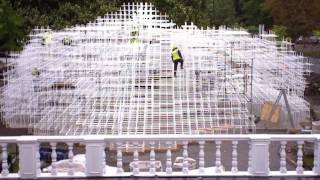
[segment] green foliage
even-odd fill
[[[188,1],[178,0],[151,0],[151,2],[155,4],[156,7],[163,13],[164,13],[168,14],[171,19],[179,26],[184,24],[184,22],[193,22],[197,25],[203,24],[201,25],[207,26],[208,24],[208,20],[204,18],[202,18],[206,15],[205,11],[199,11],[198,12],[199,8],[204,8],[206,7],[202,7],[202,1],[192,0]]]
[[[118,9],[113,2],[108,2],[104,0],[89,0],[91,1],[83,0],[0,0],[0,52],[7,52],[13,50],[20,50],[30,31],[37,26],[43,27],[50,26],[50,28],[57,30],[77,24],[84,24],[96,19],[97,16],[101,16],[108,12],[114,11]]]
[[[282,40],[287,37],[288,37],[287,28],[287,27],[279,25],[274,25],[272,29],[272,30],[277,36],[277,40]]]
[[[274,26],[273,29],[279,36],[279,38],[290,36],[295,38],[301,35],[310,35],[314,29],[320,29],[320,0],[219,0],[142,0],[145,2],[152,2],[162,13],[166,13],[178,26],[182,25],[186,22],[194,22],[195,25],[205,27],[225,25],[236,27],[240,26],[247,27],[250,33],[258,33],[258,24],[265,24],[267,28],[271,28],[274,23],[281,26]],[[27,34],[37,26],[49,27],[56,30],[77,24],[85,24],[108,12],[115,11],[124,3],[131,2],[141,2],[141,0],[57,0],[0,0],[0,52],[6,52],[12,50],[19,50],[23,44]]]
[[[236,23],[235,10],[234,0],[214,0],[213,3],[213,18],[212,16],[213,24],[216,25],[231,25],[235,23]]]
[[[251,26],[247,26],[246,29],[247,29],[249,33],[254,34],[258,34],[259,32],[259,27],[258,26],[250,25]]]
[[[11,4],[16,10],[18,14],[24,17],[24,21],[25,25],[29,31],[36,26],[49,26],[54,29],[60,29],[77,24],[84,24],[97,18],[97,16],[101,16],[108,12],[117,10],[117,7],[115,7],[114,3],[107,2],[103,0],[92,0],[88,1],[84,0],[48,0],[44,1],[36,0],[10,0]]]
[[[288,33],[290,37],[295,38],[299,37],[301,35],[311,35],[314,29],[320,29],[320,0],[265,0],[264,7],[269,10],[273,18],[275,24],[280,25],[286,26],[288,29]]]
[[[24,35],[23,31],[21,30],[23,25],[22,18],[14,12],[10,5],[8,4],[4,1],[0,1],[0,52],[4,52],[15,51],[20,50],[23,43],[22,42]]]
[[[263,7],[264,0],[240,0],[240,4],[242,12],[240,17],[239,17],[242,22],[247,25],[250,26],[255,25],[253,26],[258,26],[259,24],[263,24],[267,26],[268,28],[272,23],[272,19],[268,11]]]
[[[174,22],[178,25],[182,25],[186,22],[194,22],[196,25],[204,27],[211,26],[228,25],[232,25],[237,22],[236,19],[236,14],[234,0],[187,0],[189,1],[181,0],[151,0],[161,12],[166,12]]]
[[[313,30],[313,35],[320,38],[320,30],[315,30],[314,32]]]

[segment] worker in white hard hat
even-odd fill
[[[178,63],[180,63],[180,66],[182,70],[183,68],[183,58],[179,49],[175,46],[174,46],[171,52],[171,57],[174,64],[174,77],[176,77],[177,67],[178,67]]]
[[[38,92],[40,88],[39,86],[40,84],[40,76],[39,78],[40,74],[40,71],[37,69],[39,68],[33,67],[31,71],[31,73],[33,77],[32,81],[33,85],[34,92]]]

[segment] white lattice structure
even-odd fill
[[[34,129],[34,134],[63,135],[100,134],[187,134],[210,133],[246,133],[255,127],[253,121],[249,118],[252,113],[259,114],[261,105],[266,101],[275,101],[280,89],[285,88],[289,93],[289,99],[296,123],[309,117],[309,105],[303,98],[305,83],[304,74],[309,72],[309,67],[304,58],[290,50],[287,42],[276,42],[273,34],[263,34],[258,37],[253,37],[244,30],[221,27],[219,30],[198,28],[192,24],[178,28],[150,4],[128,4],[121,7],[120,11],[109,14],[85,25],[80,25],[57,32],[42,28],[34,30],[30,37],[30,41],[18,57],[11,61],[15,68],[5,73],[6,84],[3,88],[2,106],[3,120],[9,127],[28,127]],[[170,51],[173,46],[178,46],[184,58],[184,70],[178,70],[178,76],[174,78]],[[52,33],[52,41],[42,46],[42,40],[48,31]],[[62,43],[64,36],[72,39],[71,47]],[[40,76],[33,76],[31,72],[34,67],[40,70]],[[283,109],[283,119],[286,119],[285,109]],[[132,43],[133,38],[137,41]]]

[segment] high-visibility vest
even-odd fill
[[[183,58],[179,55],[179,51],[180,50],[176,49],[171,52],[171,53],[173,61],[181,60]]]
[[[133,37],[135,38],[130,39],[130,43],[132,44],[136,44],[140,42],[136,39],[138,38]]]
[[[64,45],[71,45],[72,41],[70,37],[64,37],[63,42]]]
[[[52,39],[52,33],[50,32],[46,32],[43,36],[42,41],[42,45],[49,45],[47,44],[51,43]]]
[[[40,74],[39,70],[36,68],[32,68],[32,72],[31,72],[33,76],[39,76]]]

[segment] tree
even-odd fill
[[[214,24],[217,25],[232,25],[236,23],[237,22],[235,14],[236,13],[235,10],[234,1],[232,0],[215,0],[213,5],[214,11]]]
[[[287,35],[288,30],[287,27],[279,25],[275,25],[272,27],[272,31],[277,35],[277,40],[282,40],[288,37],[288,33]]]
[[[102,0],[90,0],[92,1],[80,0],[76,1],[72,0],[48,0],[44,1],[34,0],[9,0],[13,8],[16,9],[17,13],[24,17],[24,25],[27,29],[29,31],[36,26],[49,26],[56,30],[60,29],[77,24],[84,24],[96,19],[97,16],[101,16],[108,12],[117,10],[115,3],[109,2]]]
[[[205,27],[208,26],[232,25],[237,22],[236,15],[234,0],[187,0],[189,1],[181,0],[151,0],[151,2],[155,4],[161,12],[166,12],[174,22],[181,26],[185,22],[194,22],[196,25]]]
[[[256,32],[258,24],[264,24],[270,28],[273,24],[287,27],[288,36],[297,37],[300,35],[311,35],[313,30],[320,30],[320,0],[187,0],[145,0],[143,1],[153,3],[162,13],[166,13],[177,25],[182,25],[186,22],[192,22],[199,27],[208,27],[224,25],[233,26],[238,25],[248,27],[251,32]],[[27,34],[37,26],[49,27],[55,30],[59,30],[77,24],[85,24],[108,12],[115,11],[124,3],[131,2],[141,2],[141,0],[76,0],[0,0],[0,51],[18,50],[22,46]]]
[[[259,24],[263,24],[269,27],[272,25],[272,20],[271,16],[267,10],[263,7],[263,4],[265,0],[240,0],[241,13],[239,19],[240,17],[240,21],[244,23],[247,26],[258,26]]]
[[[5,52],[13,50],[20,50],[31,30],[37,26],[41,26],[45,27],[48,26],[55,30],[63,29],[67,26],[71,26],[77,24],[84,24],[96,19],[97,16],[101,16],[108,12],[114,11],[118,9],[113,2],[109,2],[102,0],[93,0],[89,1],[83,0],[48,0],[44,1],[40,0],[0,0],[0,52]]]
[[[289,35],[293,38],[297,38],[300,35],[310,35],[314,29],[320,29],[320,1],[318,0],[265,0],[264,6],[271,12],[273,20],[276,25],[282,25],[287,27]]]
[[[9,4],[8,4],[4,1],[0,1],[0,52],[5,54],[9,52],[10,51],[15,51],[20,50],[23,43],[24,33],[22,29],[23,24],[22,17],[16,14]]]

